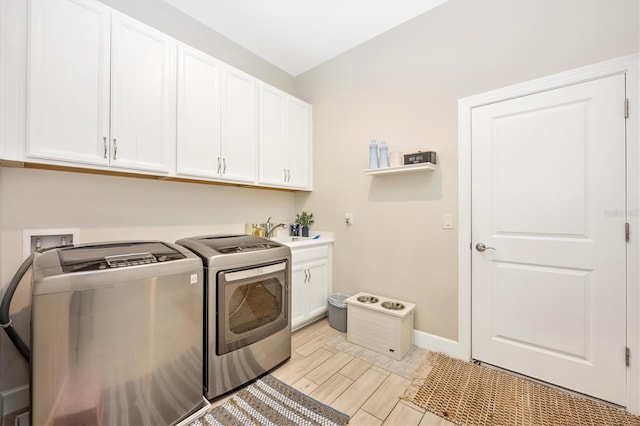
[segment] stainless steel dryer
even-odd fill
[[[204,385],[206,398],[212,399],[252,380],[291,357],[291,269],[291,253],[289,247],[263,238],[245,235],[210,235],[182,239],[176,242],[188,248],[202,258],[205,274],[205,320],[204,324],[205,342]]]
[[[203,405],[202,392],[202,263],[197,257],[182,247],[155,241],[141,242],[122,242],[68,247],[37,253],[34,259],[32,304],[31,393],[31,424],[86,424],[109,425],[173,424]]]

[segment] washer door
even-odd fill
[[[219,272],[217,278],[217,339],[216,352],[218,356],[243,347],[263,339],[290,325],[288,312],[290,292],[288,266],[286,260],[279,263],[255,266],[248,269],[224,271]]]

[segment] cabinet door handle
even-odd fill
[[[307,269],[305,269],[304,272],[305,277],[303,283],[307,283],[308,277],[307,273]]]
[[[117,158],[117,143],[116,138],[113,138],[113,142],[114,150],[113,159],[116,160]]]
[[[288,169],[286,169],[286,182],[290,182],[290,170]]]
[[[308,281],[310,282],[312,277],[310,269],[308,269],[308,275],[309,279]]]
[[[284,175],[284,182],[287,182],[287,169],[285,169],[287,168],[283,169]]]
[[[223,172],[221,173],[226,174],[227,165],[226,164],[226,158],[224,158],[222,159],[223,163]]]
[[[217,157],[218,166],[217,167],[217,173],[219,174],[221,170],[221,158],[219,157]]]
[[[104,149],[103,158],[106,159],[107,159],[108,147],[107,141],[107,137],[103,137],[103,145]]]

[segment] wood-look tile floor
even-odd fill
[[[304,393],[326,404],[351,416],[350,425],[446,426],[454,424],[400,398],[410,384],[411,380],[377,366],[357,356],[339,350],[327,343],[335,339],[340,332],[330,327],[326,318],[293,333],[292,338],[292,356],[289,361],[272,371],[272,375]],[[233,395],[229,395],[225,398],[214,402],[213,405],[220,405]]]

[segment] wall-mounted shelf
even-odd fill
[[[370,175],[378,175],[391,174],[411,172],[424,171],[431,171],[435,170],[437,166],[431,163],[420,163],[418,164],[413,164],[394,167],[390,167],[374,169],[368,169],[364,171],[365,174]]]

